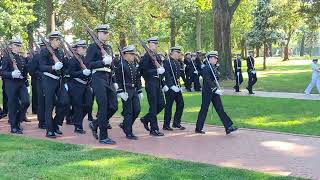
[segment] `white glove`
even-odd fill
[[[118,96],[125,101],[129,100],[128,99],[128,93],[122,92],[123,93],[119,93]]]
[[[237,76],[241,75],[240,74],[240,72],[237,72]]]
[[[110,65],[112,61],[112,57],[108,55],[106,55],[103,59],[103,63],[106,65]]]
[[[214,92],[217,94],[221,96],[222,94],[223,96],[223,91],[219,89],[218,89]]]
[[[187,65],[185,64],[183,66],[185,69]]]
[[[65,82],[64,86],[67,92],[69,90],[68,86]]]
[[[165,85],[162,89],[163,92],[167,92],[169,90],[168,86]]]
[[[194,71],[194,73],[198,75],[198,71],[196,71],[198,70]]]
[[[91,72],[89,69],[85,69],[82,71],[83,75],[88,76],[92,73]]]
[[[117,89],[118,91],[119,87],[117,83],[113,83],[113,85],[116,91]]]
[[[21,72],[18,70],[14,70],[11,74],[13,78],[16,78],[17,79],[21,77]]]
[[[157,69],[157,73],[161,75],[162,74],[166,71],[165,70],[163,67],[161,67]]]
[[[203,64],[202,63],[201,68],[204,68],[206,66]]]
[[[62,69],[63,65],[64,64],[60,62],[56,62],[54,66],[53,67],[54,70],[58,70]]]
[[[171,89],[175,92],[179,92],[180,90],[181,89],[176,86],[173,86],[169,89]]]
[[[251,71],[252,74],[256,74],[256,71],[254,70]]]
[[[143,93],[139,93],[138,96],[140,101],[144,100],[143,99]]]

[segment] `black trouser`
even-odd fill
[[[38,100],[37,86],[38,80],[37,82],[37,77],[32,76],[31,80],[32,100],[32,104],[31,102],[32,108],[32,112],[33,114],[37,114],[37,109],[38,111],[37,105],[38,107],[38,102],[37,98]]]
[[[235,71],[236,85],[234,87],[235,90],[238,91],[239,91],[241,83],[243,82],[243,79],[242,72],[240,71],[236,72]],[[239,73],[239,76],[236,74]]]
[[[102,140],[107,138],[108,137],[107,126],[109,122],[109,120],[116,112],[118,108],[118,103],[116,94],[111,88],[108,82],[109,81],[104,78],[100,77],[95,73],[92,78],[92,86],[94,93],[95,94],[98,107],[97,117],[98,125],[100,130],[100,134],[99,139]],[[99,73],[101,72],[96,72]]]
[[[49,132],[54,132],[59,129],[58,125],[62,125],[62,122],[65,116],[68,105],[68,100],[69,98],[64,87],[60,82],[60,80],[56,80],[51,78],[44,75],[43,76],[42,81],[44,94],[45,98],[45,119],[48,133]],[[52,117],[52,113],[55,106],[56,112],[54,119]]]
[[[232,121],[229,117],[224,110],[221,100],[220,95],[213,93],[202,93],[202,102],[200,112],[199,112],[197,121],[196,126],[196,130],[200,131],[201,130],[203,129],[204,123],[207,116],[208,109],[210,105],[211,101],[217,113],[225,128],[226,129],[227,129],[232,126],[233,122]]]
[[[163,95],[162,90],[160,87],[160,83],[159,79],[154,79],[150,81],[146,81],[146,87],[145,87],[147,95],[148,102],[149,106],[149,110],[147,114],[145,115],[143,119],[147,122],[147,121],[150,122],[151,130],[151,131],[158,130],[159,130],[157,119],[157,114],[159,114],[163,109],[165,105],[165,103]]]
[[[88,106],[92,104],[91,102],[86,102],[89,101],[87,100],[92,101],[92,96],[91,91],[88,91],[88,87],[89,88],[86,84],[83,84],[74,80],[71,80],[69,84],[71,101],[72,109],[73,111],[71,116],[72,118],[72,122],[74,122],[75,129],[76,128],[83,129],[83,120],[88,111]]]
[[[180,70],[180,74],[186,88],[187,86],[186,83],[187,85],[187,80],[185,71],[184,70]]]
[[[37,105],[38,103],[37,110],[37,117],[39,122],[39,126],[44,126],[46,125],[45,118],[45,99],[43,89],[42,82],[41,78],[39,78],[35,81],[37,81],[36,86],[37,84],[37,102],[38,100]],[[33,95],[34,97],[34,94]]]
[[[5,90],[5,88],[6,84],[4,79],[2,83],[2,88],[3,102],[3,109],[2,113],[7,114],[8,112],[8,104],[7,101],[8,103],[8,98],[7,94]]]
[[[252,92],[253,85],[257,82],[257,78],[256,74],[255,74],[248,72],[248,88],[249,92]]]
[[[163,127],[170,127],[170,124],[172,116],[172,110],[173,102],[176,102],[176,109],[174,117],[173,126],[179,126],[181,122],[181,119],[184,107],[184,102],[183,97],[181,91],[179,92],[174,92],[174,91],[170,89],[165,94],[166,101],[164,119],[164,123]]]
[[[94,95],[93,91],[91,87],[91,85],[88,85],[86,89],[86,91],[85,96],[86,94],[85,103],[85,110],[88,117],[89,122],[90,121],[93,121],[93,117],[92,115],[94,100]]]
[[[8,96],[8,103],[9,117],[9,121],[11,125],[11,129],[15,128],[19,128],[19,126],[22,121],[26,116],[27,110],[30,104],[28,91],[24,81],[22,80],[6,80],[6,83],[5,90]]]
[[[191,88],[191,77],[190,73],[186,72],[185,75],[186,79],[185,84],[186,89],[190,90]]]
[[[189,74],[190,78],[189,79],[188,85],[191,89],[192,85],[193,82],[194,84],[194,90],[196,91],[200,91],[201,86],[200,84],[199,75],[196,74],[192,72],[192,73]]]
[[[126,135],[128,135],[132,134],[132,126],[135,120],[139,115],[140,111],[141,111],[140,102],[137,91],[133,88],[131,87],[127,87],[127,92],[129,97],[127,101],[122,100],[123,108],[122,114],[124,118],[123,123],[124,131]]]

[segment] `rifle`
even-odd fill
[[[84,31],[90,36],[94,43],[98,46],[101,51],[103,57],[106,57],[104,56],[109,55],[103,47],[103,43],[99,40],[97,36],[89,27],[85,22],[83,22],[85,25]]]
[[[160,65],[157,60],[156,57],[156,53],[154,52],[150,49],[148,48],[150,47],[147,47],[144,41],[138,37],[136,33],[135,34],[135,35],[138,39],[140,43],[147,53],[148,53],[152,60],[152,62],[157,69],[158,67],[159,69]]]
[[[18,70],[19,71],[16,61],[11,51],[11,50],[8,49],[8,47],[9,47],[5,41],[4,40],[2,44],[1,42],[1,46],[3,50],[9,57],[12,62],[12,63],[14,70]]]
[[[82,59],[77,52],[75,52],[71,46],[70,45],[70,44],[65,41],[64,40],[64,44],[66,44],[68,48],[76,59],[80,64],[81,68],[83,69],[87,69],[85,65],[82,60]]]
[[[33,42],[35,49],[36,47],[37,53],[40,53],[41,50],[39,46],[34,42]]]
[[[123,62],[122,61],[124,57],[124,54],[123,54],[121,46],[118,44],[117,44],[120,56],[121,69],[122,73],[123,85],[125,93],[127,93],[126,88],[125,78],[124,73]]]
[[[73,54],[66,48],[64,38],[62,41],[62,47],[66,57],[70,60],[73,56]]]
[[[44,42],[47,49],[51,55],[55,63],[60,62],[56,55],[55,55],[54,51],[47,41],[45,39],[37,29],[36,31],[38,34],[42,42],[43,41]]]

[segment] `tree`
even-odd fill
[[[228,79],[232,79],[233,77],[232,65],[231,42],[231,23],[233,15],[235,11],[239,5],[241,1],[242,0],[234,0],[232,4],[230,6],[228,1],[226,0],[212,0],[213,9],[214,23],[214,47],[219,53],[219,58],[221,59],[220,64],[222,75],[222,77]]]
[[[278,26],[274,23],[272,18],[276,15],[270,2],[270,0],[257,0],[257,3],[255,8],[253,12],[254,17],[252,30],[249,32],[248,36],[249,44],[253,47],[257,47],[259,48],[263,46],[264,47],[264,51],[263,68],[265,71],[266,67],[266,59],[268,47],[268,43],[275,41],[279,39],[280,35],[276,30]]]
[[[284,47],[284,57],[283,61],[289,60],[289,44],[293,36],[297,29],[299,29],[299,26],[301,26],[302,20],[300,10],[301,3],[300,5],[300,0],[282,0],[282,1],[274,3],[275,8],[277,9],[278,15],[277,20],[285,38],[283,39],[285,40]]]

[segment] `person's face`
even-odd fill
[[[77,53],[82,56],[84,56],[86,53],[87,48],[85,47],[78,47],[77,49]]]
[[[98,36],[99,40],[103,41],[104,42],[108,40],[109,36],[109,32],[98,32]]]
[[[21,53],[21,45],[12,44],[11,49],[12,47],[12,52],[17,53]]]
[[[196,58],[197,57],[193,55],[192,57],[191,55],[191,60],[195,60]]]
[[[216,57],[210,57],[209,60],[210,63],[214,65],[217,64],[218,60]]]
[[[134,62],[135,56],[136,55],[129,53],[128,53],[124,54],[125,61],[126,60],[131,63]]]
[[[178,60],[180,58],[181,54],[180,52],[174,51],[172,53],[171,51],[171,56],[174,60]]]
[[[251,52],[248,54],[251,56],[253,56],[253,53]]]
[[[60,39],[58,38],[53,38],[51,41],[51,46],[55,49],[59,48],[61,43]]]
[[[241,55],[240,57],[238,54],[237,59],[240,59],[241,61]]]
[[[185,56],[187,57],[185,58],[190,59],[191,57],[191,55],[189,54]]]
[[[152,51],[156,51],[158,46],[157,44],[149,42],[151,43],[149,43],[149,47]]]

